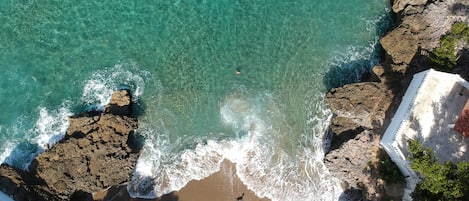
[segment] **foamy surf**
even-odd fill
[[[94,72],[89,79],[85,82],[82,93],[81,101],[89,106],[88,110],[103,110],[103,108],[110,100],[112,94],[117,88],[125,87],[132,90],[132,98],[135,103],[144,92],[145,86],[145,79],[148,78],[149,72],[141,70],[134,64],[130,63],[120,63],[111,68],[108,68]]]
[[[27,134],[23,138],[10,141],[4,143],[2,153],[0,156],[0,162],[5,162],[11,165],[27,170],[30,163],[35,157],[49,147],[53,145],[63,137],[68,126],[68,117],[71,113],[66,105],[65,105],[57,109],[49,109],[42,107],[37,108],[39,113],[37,119],[33,128],[31,129],[25,125],[19,124],[11,132],[18,132]]]
[[[57,110],[53,111],[49,111],[45,108],[41,107],[39,110],[39,117],[36,122],[34,131],[37,136],[33,140],[38,146],[42,148],[42,150],[47,149],[63,138],[67,128],[69,124],[68,117],[72,115],[72,112],[66,107],[62,107]]]
[[[52,146],[64,137],[66,130],[69,125],[68,118],[72,115],[71,108],[72,101],[68,100],[64,100],[62,104],[57,108],[48,108],[40,106],[37,109],[37,117],[30,119],[35,119],[35,123],[31,126],[27,125],[27,117],[18,118],[16,126],[7,130],[0,130],[3,132],[12,132],[14,136],[21,134],[22,138],[12,139],[8,139],[2,144],[0,158],[0,163],[5,162],[9,164],[26,170],[33,159],[36,156]],[[108,103],[113,92],[120,87],[124,86],[130,88],[133,93],[133,100],[137,101],[140,95],[144,92],[145,84],[143,80],[148,73],[144,71],[139,70],[136,66],[128,64],[118,64],[113,67],[108,69],[94,72],[89,80],[86,80],[83,87],[82,104],[87,105],[87,110],[102,110],[104,105]]]
[[[303,134],[309,138],[306,142],[315,142],[306,146],[297,145],[301,147],[295,150],[284,150],[278,141],[284,135],[290,134],[281,132],[290,130],[279,126],[289,127],[282,121],[284,114],[279,114],[280,110],[272,95],[267,93],[251,97],[241,90],[228,95],[220,105],[220,122],[232,128],[237,137],[231,139],[213,140],[209,139],[198,143],[191,149],[186,149],[179,154],[170,152],[172,144],[168,141],[167,133],[154,134],[155,130],[144,130],[146,136],[160,136],[154,139],[148,139],[144,147],[128,189],[132,197],[153,198],[182,189],[189,181],[202,179],[220,170],[220,163],[226,159],[236,164],[237,174],[243,183],[261,197],[266,197],[275,200],[289,201],[298,200],[326,200],[337,199],[342,191],[337,179],[330,176],[322,161],[324,154],[322,150],[322,134],[313,133]],[[324,131],[325,124],[317,124],[319,128],[315,128],[320,132]],[[309,122],[317,123],[315,119]]]

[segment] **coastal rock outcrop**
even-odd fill
[[[57,144],[34,158],[29,167],[30,171],[26,172],[4,164],[0,168],[0,189],[13,197],[22,191],[25,196],[15,200],[68,200],[72,199],[83,200],[91,200],[91,193],[113,186],[121,184],[129,180],[139,155],[139,147],[134,143],[137,120],[131,117],[131,96],[129,90],[119,90],[113,94],[110,102],[102,113],[96,111],[83,113],[69,118],[70,125],[66,132],[65,137]],[[14,190],[4,186],[16,186]],[[51,196],[44,198],[43,194]]]
[[[377,172],[371,167],[371,162],[376,161],[378,157],[379,143],[380,138],[378,134],[370,130],[366,130],[357,134],[350,140],[343,142],[338,149],[331,150],[326,156],[324,160],[325,163],[334,176],[341,179],[347,189],[360,189],[362,192],[362,196],[363,200],[376,200],[380,197],[384,187],[383,185],[376,176]]]
[[[337,148],[342,144],[347,141],[354,138],[357,134],[362,132],[365,130],[370,130],[374,128],[378,128],[382,126],[384,122],[386,112],[393,99],[392,91],[383,83],[371,82],[365,82],[361,83],[349,84],[342,87],[331,89],[326,95],[326,101],[335,116],[333,117],[330,128],[334,136],[332,141],[331,148],[333,150]]]
[[[440,45],[440,38],[451,30],[451,25],[458,21],[468,22],[469,18],[469,2],[466,0],[440,1],[432,0],[394,0],[393,9],[397,14],[399,25],[381,38],[380,43],[387,55],[384,62],[374,70],[382,80],[386,80],[386,76],[396,76],[392,73],[397,73],[398,78],[387,78],[387,81],[392,80],[401,79],[406,72],[409,75],[422,70],[429,65],[427,61],[428,55],[431,51]],[[413,68],[408,73],[409,66]],[[406,83],[402,84],[405,88]]]
[[[364,200],[380,200],[385,192],[384,182],[379,180],[378,171],[370,164],[379,163],[379,156],[380,148],[379,141],[385,130],[389,121],[399,104],[404,91],[407,87],[414,73],[429,68],[429,54],[440,45],[440,38],[450,30],[453,23],[458,21],[469,22],[469,2],[465,0],[442,1],[438,0],[391,0],[393,11],[395,12],[397,25],[379,40],[385,53],[381,64],[373,67],[372,71],[379,79],[381,83],[356,83],[330,90],[326,96],[326,100],[334,114],[330,128],[333,134],[331,149],[327,153],[324,160],[332,175],[344,180],[345,187],[354,191],[361,188]]]
[[[386,109],[390,104],[393,98],[392,93],[385,84],[374,82],[365,82],[361,83],[349,84],[342,87],[331,89],[326,95],[326,101],[333,112],[336,116],[336,118],[340,117],[349,119],[351,121],[360,126],[370,129],[376,126],[376,125],[381,126],[383,122]]]
[[[375,134],[374,129],[378,129],[383,125],[385,118],[385,114],[393,99],[392,91],[383,83],[368,82],[351,84],[330,90],[326,95],[326,101],[335,115],[330,126],[333,135],[331,147],[324,160],[332,174],[344,181],[349,188],[358,189],[366,189],[364,192],[366,199],[374,199],[376,194],[381,186],[378,183],[376,178],[372,177],[367,166],[369,161],[376,160],[379,147],[379,135]]]
[[[398,13],[402,11],[409,6],[410,7],[417,6],[421,6],[426,4],[429,0],[393,0],[393,3],[392,8],[395,13]]]

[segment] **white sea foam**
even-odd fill
[[[305,141],[313,144],[302,146],[293,153],[282,149],[278,140],[289,133],[279,133],[288,129],[277,129],[278,125],[272,125],[282,118],[283,114],[279,114],[280,110],[270,94],[265,94],[252,98],[246,96],[242,93],[235,93],[226,97],[220,107],[220,117],[222,122],[240,133],[237,138],[221,140],[208,140],[197,144],[195,148],[184,150],[179,156],[170,154],[171,146],[167,133],[162,128],[159,135],[158,139],[148,140],[143,150],[132,179],[128,187],[130,194],[135,197],[153,198],[182,188],[191,180],[204,178],[219,170],[222,160],[227,159],[236,164],[238,176],[246,185],[258,195],[267,197],[273,200],[291,201],[295,200],[327,200],[336,199],[342,191],[338,181],[330,176],[322,161],[324,153],[322,149],[322,134],[314,133],[304,134]],[[326,125],[316,122],[320,119],[312,119],[308,121],[317,125],[318,132],[323,132]],[[147,130],[142,132],[156,132]]]
[[[63,104],[58,109],[54,109],[42,107],[38,107],[38,116],[33,127],[24,124],[30,120],[19,118],[18,122],[14,128],[11,128],[7,131],[23,137],[12,140],[9,140],[2,144],[1,150],[0,161],[8,163],[12,165],[26,169],[35,156],[62,139],[68,127],[68,117],[72,115],[70,108],[70,101],[65,100]],[[127,64],[120,64],[112,68],[95,72],[85,84],[83,90],[82,101],[94,107],[103,107],[110,99],[112,92],[116,89],[123,86],[128,87],[132,90],[134,101],[143,93],[144,87],[144,77],[149,74],[145,71],[140,71],[137,67]]]
[[[68,117],[72,115],[72,112],[65,105],[57,110],[50,111],[43,107],[39,108],[39,117],[36,122],[34,132],[36,133],[36,137],[32,140],[44,150],[53,145],[57,142],[62,139],[67,129],[69,124]]]
[[[14,144],[10,141],[5,141],[0,150],[1,153],[0,158],[0,164],[4,162],[6,162],[7,157],[9,157],[11,152],[12,152],[15,146],[15,144]]]
[[[58,141],[62,139],[68,126],[68,117],[72,114],[64,103],[63,106],[55,110],[42,107],[38,108],[39,113],[33,128],[28,127],[23,121],[28,121],[23,118],[18,118],[16,126],[6,131],[11,133],[11,136],[16,136],[21,135],[21,138],[14,138],[6,140],[2,145],[2,153],[0,156],[0,162],[5,162],[9,164],[26,170],[33,158]]]
[[[144,93],[145,83],[145,78],[150,74],[146,71],[140,70],[135,64],[121,63],[122,64],[117,64],[113,67],[102,70],[97,71],[92,74],[90,79],[86,81],[85,85],[83,89],[82,100],[85,103],[89,105],[94,109],[102,110],[104,106],[108,103],[113,92],[117,89],[123,87],[130,88],[132,91],[133,100],[137,101],[140,96]]]

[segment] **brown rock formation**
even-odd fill
[[[342,87],[331,89],[326,95],[326,101],[331,109],[337,117],[343,117],[348,119],[360,126],[367,128],[372,128],[376,125],[381,126],[383,122],[385,113],[392,100],[392,93],[385,84],[372,82],[365,82],[361,83],[358,83],[346,85]]]
[[[49,201],[58,200],[58,198],[48,192],[44,182],[39,179],[35,178],[28,173],[20,169],[15,168],[5,164],[0,165],[0,190],[6,193],[15,200],[40,201]]]
[[[377,171],[370,165],[378,161],[379,141],[386,128],[388,122],[398,105],[401,97],[413,74],[429,68],[428,55],[433,49],[439,46],[439,39],[451,29],[451,25],[457,21],[469,21],[469,2],[465,0],[444,1],[432,0],[393,0],[393,10],[397,15],[398,26],[381,38],[380,42],[386,54],[381,64],[371,70],[382,83],[356,83],[330,90],[326,96],[326,100],[335,116],[332,120],[330,128],[333,134],[331,149],[326,155],[324,160],[332,174],[343,180],[351,190],[362,189],[364,200],[380,200],[384,192],[385,187],[378,177]],[[394,197],[397,193],[391,193]]]
[[[105,113],[110,113],[116,115],[121,115],[130,116],[131,112],[132,112],[131,95],[129,90],[119,90],[114,93],[111,98],[110,102],[105,108]]]
[[[453,23],[459,21],[469,21],[468,14],[469,2],[466,0],[442,1],[432,0],[393,0],[393,9],[398,15],[399,25],[394,29],[381,38],[380,42],[387,55],[384,62],[373,70],[383,82],[389,82],[394,85],[399,84],[403,86],[393,86],[401,90],[407,86],[409,79],[404,79],[404,74],[408,78],[416,72],[429,68],[428,57],[428,53],[440,45],[440,37],[449,32]]]
[[[369,130],[364,131],[359,133],[351,139],[343,143],[340,148],[330,151],[325,157],[324,161],[334,176],[341,179],[346,184],[345,186],[349,189],[361,189],[364,200],[379,200],[384,187],[382,182],[380,182],[376,176],[376,172],[370,167],[372,161],[376,161],[378,157],[379,141],[379,134]]]
[[[19,192],[26,192],[24,197],[15,197],[16,200],[86,200],[91,199],[91,193],[113,186],[121,184],[129,180],[137,160],[139,151],[137,147],[131,145],[135,129],[137,128],[137,120],[128,116],[131,112],[131,98],[128,90],[121,90],[112,95],[110,104],[106,106],[105,112],[101,113],[95,112],[83,113],[69,118],[70,125],[64,138],[52,148],[37,156],[29,166],[29,173],[10,167],[5,164],[0,167],[0,184],[1,190],[10,195],[15,195]],[[15,189],[7,189],[3,186],[15,186]],[[53,196],[44,198],[43,194]]]
[[[392,91],[384,84],[380,83],[367,82],[346,85],[342,87],[333,89],[328,92],[326,96],[326,101],[335,115],[332,120],[331,129],[334,135],[332,142],[331,149],[325,157],[325,163],[333,175],[343,180],[349,188],[356,189],[362,189],[366,199],[375,199],[382,186],[378,182],[376,177],[373,177],[368,166],[368,162],[376,160],[379,147],[379,136],[374,129],[380,129],[384,122],[386,112],[393,99]]]

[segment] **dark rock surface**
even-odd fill
[[[96,192],[109,187],[118,185],[128,181],[134,168],[139,152],[138,147],[131,144],[138,120],[130,117],[131,111],[131,96],[129,90],[121,90],[114,93],[109,104],[105,108],[103,113],[94,112],[84,113],[69,118],[70,125],[64,138],[58,143],[45,152],[37,156],[29,166],[29,172],[22,171],[4,164],[0,167],[0,189],[17,200],[86,200],[91,199],[91,193]],[[18,197],[21,193],[24,197]]]
[[[15,200],[40,201],[59,200],[58,197],[51,194],[47,190],[47,186],[45,186],[45,182],[33,177],[29,173],[19,169],[10,166],[6,164],[2,164],[0,167],[0,190],[8,195]]]

